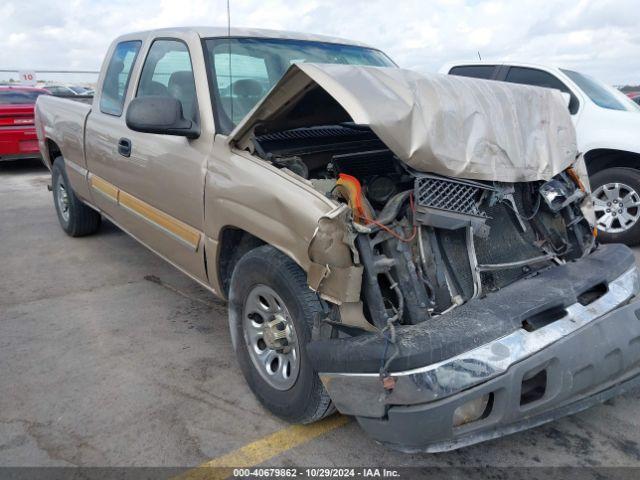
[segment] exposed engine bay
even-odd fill
[[[354,262],[364,267],[361,296],[365,317],[373,326],[382,329],[391,324],[416,324],[454,309],[471,299],[480,297],[548,267],[581,257],[591,252],[595,243],[593,229],[582,213],[581,205],[588,193],[574,169],[570,167],[547,181],[512,183],[460,179],[416,171],[398,159],[369,127],[349,123],[301,128],[261,134],[257,128],[253,138],[254,154],[280,168],[286,169],[303,178],[325,196],[350,207],[354,247]]]
[[[408,450],[443,451],[517,431],[562,415],[586,398],[593,405],[608,386],[628,379],[626,365],[640,365],[628,339],[638,338],[635,304],[624,306],[640,289],[640,277],[631,251],[620,245],[597,245],[585,165],[578,152],[572,120],[558,90],[375,67],[303,63],[292,65],[282,79],[230,135],[232,146],[281,170],[279,177],[290,175],[318,209],[305,224],[306,255],[297,262],[305,269],[307,284],[318,295],[319,307],[313,314],[311,340],[306,346],[307,357],[339,412],[353,416],[375,438]],[[290,205],[277,196],[279,210],[305,209],[306,204]],[[590,355],[585,368],[585,344]]]

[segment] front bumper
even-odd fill
[[[640,303],[635,303],[618,309],[573,333],[511,367],[508,371],[480,385],[436,402],[411,406],[391,406],[385,419],[358,417],[359,424],[375,439],[399,450],[436,452],[450,450],[524,430],[585,409],[640,385]],[[457,427],[453,426],[453,414],[458,407],[485,394],[492,395],[488,413],[479,420]],[[542,371],[546,371],[546,384],[543,395],[535,401],[523,404],[522,393],[525,380]]]
[[[487,343],[436,363],[403,371],[392,371],[396,386],[391,390],[384,390],[378,374],[326,372],[319,375],[337,407],[342,413],[355,415],[363,428],[377,440],[403,450],[443,451],[453,449],[522,430],[586,408],[640,383],[640,304],[626,305],[640,290],[640,275],[636,267],[627,265],[627,270],[616,278],[606,283],[606,292],[586,306],[577,301],[562,309],[564,316],[529,332],[521,328]],[[484,395],[490,396],[489,406],[480,419],[454,428],[454,411],[463,405]],[[542,377],[542,394],[532,401],[524,394],[533,378],[539,384]]]

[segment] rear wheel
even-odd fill
[[[315,293],[309,289],[304,272],[287,256],[270,246],[262,246],[251,251],[241,258],[235,268],[231,280],[229,296],[230,319],[234,346],[240,367],[251,389],[261,403],[274,414],[290,422],[309,423],[320,419],[333,412],[331,400],[306,356],[306,344],[310,341],[313,322],[322,312],[320,301]]]
[[[83,203],[77,198],[70,185],[65,170],[64,161],[61,156],[55,159],[52,169],[52,188],[54,203],[60,224],[63,230],[69,235],[73,237],[77,237],[89,235],[95,233],[98,229],[101,222],[101,218],[100,214]]]

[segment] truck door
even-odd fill
[[[213,144],[202,137],[191,140],[184,137],[135,132],[128,128],[122,114],[115,123],[107,113],[99,112],[87,126],[87,149],[92,188],[116,192],[117,201],[99,204],[123,228],[153,250],[190,275],[202,281],[207,281],[204,263],[204,241],[203,237],[204,209],[203,198],[206,162]],[[190,53],[186,42],[180,39],[154,39],[147,48],[145,58],[139,61],[142,65],[133,75],[139,77],[138,83],[131,82],[129,98],[150,95],[172,96],[181,102],[185,117],[199,123],[200,117]],[[107,71],[103,90],[109,88]]]
[[[119,136],[123,136],[125,126],[123,115],[125,99],[134,65],[142,44],[142,40],[131,40],[118,43],[111,53],[107,64],[103,65],[104,76],[99,87],[99,93],[96,97],[91,111],[85,125],[85,148],[87,167],[91,173],[89,190],[94,204],[109,216],[117,217],[117,190],[112,183],[112,177],[118,161],[116,147]]]

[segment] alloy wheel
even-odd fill
[[[628,230],[635,225],[640,217],[640,195],[632,188],[625,184],[616,182],[617,183],[607,183],[597,188],[592,194],[597,226],[599,230],[608,233],[621,233]]]
[[[297,379],[300,367],[300,359],[298,345],[298,340],[294,324],[286,307],[280,296],[271,288],[265,285],[256,285],[251,290],[245,300],[243,311],[243,322],[244,338],[252,363],[264,380],[272,387],[278,390],[288,390],[294,385]]]

